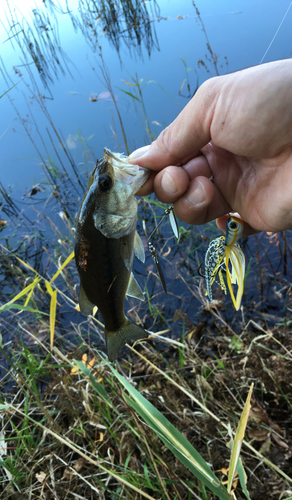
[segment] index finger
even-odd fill
[[[143,167],[157,171],[161,170],[167,166],[177,166],[185,163],[199,154],[201,148],[207,144],[211,139],[210,130],[215,103],[212,80],[217,78],[206,81],[198,90],[195,95],[174,121],[168,126],[148,148],[141,148],[133,152],[128,159],[130,163],[136,163]]]

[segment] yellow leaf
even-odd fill
[[[24,307],[26,307],[32,295],[34,288],[32,288],[29,293],[27,297],[25,302]]]
[[[14,256],[19,262],[23,264],[23,265],[34,273],[36,274],[36,271],[28,264],[18,257],[16,256]]]
[[[123,82],[130,86],[138,86],[136,84],[130,83],[122,79]]]
[[[99,432],[99,439],[94,442],[98,442],[103,441],[104,435],[104,433],[103,432]]]
[[[33,285],[29,293],[25,302],[24,306],[28,306],[27,305],[31,297],[34,290],[34,288],[38,283],[40,280],[40,278],[36,277],[32,284]],[[16,300],[15,297],[14,299]]]
[[[28,264],[21,259],[15,255],[12,256],[14,257],[27,268],[31,270],[33,273],[37,274],[35,270]],[[3,249],[4,251],[9,252],[9,251],[6,247],[1,244],[0,245]]]
[[[242,443],[244,436],[248,419],[250,409],[251,405],[250,403],[253,387],[253,383],[252,383],[245,403],[237,429],[234,441],[232,448],[228,478],[227,491],[230,493],[233,481],[236,474],[236,469],[238,461]]]
[[[92,368],[95,362],[95,357],[93,357],[90,361],[87,366],[88,368]]]
[[[53,282],[66,266],[74,257],[74,251],[73,251],[61,266],[50,281],[50,284],[54,283]]]
[[[31,290],[33,290],[35,286],[36,286],[39,281],[41,281],[41,278],[37,277],[31,284],[26,287],[14,297],[13,298],[13,299],[8,302],[8,304],[12,304],[13,303],[23,296],[27,294]]]
[[[57,298],[57,290],[56,290],[52,292],[50,306],[50,345],[53,346],[54,335],[55,327],[56,308]]]
[[[47,280],[45,280],[45,284],[48,292],[50,295],[51,297],[53,293],[53,290],[50,284]]]

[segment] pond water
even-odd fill
[[[111,12],[107,1],[73,0],[66,2],[10,0],[0,6],[0,34],[1,52],[0,95],[17,83],[0,101],[0,143],[1,147],[0,170],[1,189],[10,195],[0,206],[0,219],[10,219],[9,200],[14,201],[24,223],[17,235],[30,231],[25,216],[32,221],[41,217],[35,213],[35,207],[60,227],[62,223],[58,213],[61,209],[72,210],[73,220],[86,183],[86,177],[105,148],[126,153],[151,142],[177,115],[187,103],[201,83],[209,77],[234,71],[260,63],[290,57],[292,49],[292,12],[290,1],[219,1],[163,0],[111,2],[115,6]],[[288,302],[287,290],[291,274],[290,232],[286,232],[287,248],[283,246],[281,235],[277,240],[263,234],[251,239],[245,247],[250,270],[245,284],[249,303],[254,306],[264,297],[271,302],[264,310],[266,320],[273,307],[279,308],[275,320],[285,315]],[[164,268],[171,292],[168,298],[163,298],[163,315],[172,318],[177,309],[191,321],[198,320],[198,301],[187,289],[184,279],[190,285],[207,248],[208,238],[218,233],[213,223],[203,228],[192,228],[192,237],[186,236],[178,250],[170,238],[171,253],[164,258]],[[149,256],[144,267],[135,263],[136,272],[146,277],[153,262]],[[161,286],[155,280],[148,286],[151,297],[158,290],[157,302],[161,301]],[[0,232],[5,242],[14,234],[11,223]],[[69,174],[64,181],[54,176],[55,165]],[[161,253],[167,253],[169,235],[166,229]],[[288,249],[286,275],[282,277],[284,256]],[[47,230],[43,240],[48,240],[53,233]],[[181,330],[181,321],[177,322],[177,330]]]
[[[96,158],[101,157],[104,146],[116,150],[125,148],[115,107],[101,73],[99,51],[100,46],[123,122],[130,150],[150,142],[151,138],[145,130],[145,121],[138,103],[125,93],[135,90],[123,81],[133,83],[132,78],[144,79],[142,86],[151,81],[142,93],[153,137],[172,121],[193,94],[198,84],[217,73],[206,45],[208,41],[217,61],[218,73],[223,74],[263,62],[289,57],[292,49],[292,37],[291,33],[292,9],[289,10],[274,40],[273,39],[289,6],[289,1],[200,1],[195,3],[200,13],[199,19],[191,0],[138,2],[142,10],[139,28],[129,28],[122,20],[121,8],[117,9],[122,33],[116,32],[117,26],[106,25],[102,16],[93,8],[94,2],[68,1],[70,13],[66,13],[66,2],[60,2],[60,7],[53,7],[53,2],[13,1],[1,2],[1,64],[0,95],[17,82],[16,87],[1,99],[1,180],[5,187],[11,185],[14,196],[21,194],[35,181],[39,181],[43,176],[40,157],[21,124],[20,118],[24,120],[38,149],[45,158],[49,155],[53,161],[58,161],[47,132],[48,122],[33,95],[39,92],[45,97],[44,102],[57,130],[61,130],[66,143],[78,167],[82,171],[83,153],[78,142],[78,132],[85,141],[90,137],[88,144]],[[118,53],[107,33],[112,31],[117,41]],[[190,86],[190,92],[185,84],[179,96],[179,90],[187,75]],[[46,144],[46,151],[38,133]],[[98,101],[89,100],[99,95]],[[96,2],[97,6],[107,2]],[[115,140],[113,129],[118,136]]]

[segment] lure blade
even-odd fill
[[[174,208],[173,204],[166,209],[161,219],[155,228],[151,233],[147,241],[149,250],[155,263],[158,275],[160,279],[164,292],[167,293],[167,288],[166,283],[162,269],[159,260],[158,254],[155,248],[151,243],[151,239],[154,234],[158,229],[161,224],[167,215],[169,215],[170,224],[174,234],[178,240],[179,238],[179,230],[176,219],[174,213]],[[146,235],[146,228],[145,221],[143,221],[143,227]]]
[[[169,215],[169,220],[172,230],[174,234],[178,241],[179,239],[179,230],[175,215],[173,205],[172,206],[168,208],[170,208]]]
[[[162,269],[157,255],[157,259],[155,261],[156,266],[157,270],[162,286],[165,293],[167,293],[167,288],[166,283]]]
[[[167,293],[167,289],[166,282],[164,276],[159,260],[158,254],[154,246],[150,243],[148,243],[149,247],[149,250],[154,261],[156,266],[157,272],[163,288],[164,292]]]
[[[225,259],[226,265],[227,282],[230,293],[235,309],[239,311],[240,307],[244,289],[245,265],[245,257],[243,252],[239,245],[236,243],[231,246],[227,246],[226,249]],[[235,300],[234,294],[232,288],[232,283],[238,286],[236,298]],[[230,260],[231,266],[231,274],[228,265]]]

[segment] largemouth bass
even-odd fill
[[[79,303],[81,312],[86,315],[91,313],[95,304],[98,308],[104,320],[107,351],[109,360],[113,361],[121,352],[126,342],[137,340],[149,336],[143,328],[132,323],[124,314],[124,302],[126,294],[144,301],[143,293],[132,273],[134,255],[144,262],[145,256],[142,242],[136,230],[138,211],[137,200],[134,195],[147,179],[150,171],[136,165],[129,164],[126,157],[112,152],[105,148],[103,157],[97,164],[91,175],[90,180],[79,210],[75,248],[75,259],[80,278],[80,284]]]

